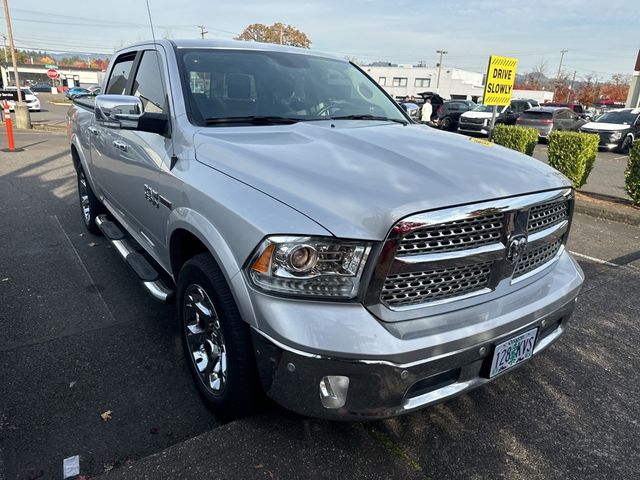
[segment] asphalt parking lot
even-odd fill
[[[640,356],[637,351],[640,338],[640,228],[576,214],[569,246],[587,276],[571,326],[565,336],[540,357],[488,386],[437,406],[395,419],[370,423],[338,423],[302,418],[269,403],[251,418],[223,425],[202,403],[189,376],[174,323],[174,310],[152,301],[104,239],[87,233],[81,223],[73,169],[64,135],[39,132],[19,132],[15,139],[25,152],[0,155],[0,369],[0,480],[62,478],[63,458],[80,455],[80,473],[93,477],[103,474],[115,478],[190,478],[287,479],[291,478],[416,479],[546,479],[551,478],[636,479],[640,468]],[[616,153],[600,154],[595,168],[612,177],[599,193],[612,195],[619,184]],[[111,420],[103,421],[99,414],[111,410]]]

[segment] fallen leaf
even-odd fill
[[[253,467],[256,469],[260,469],[264,468],[264,465],[262,464],[258,464]]]
[[[88,246],[93,247],[97,246],[99,244],[95,242],[90,242],[88,245]]]
[[[69,387],[71,388],[75,386],[77,382],[75,381],[73,381],[69,383]]]
[[[100,414],[101,419],[106,422],[111,419],[112,419],[112,413],[114,413],[110,410],[108,410]]]

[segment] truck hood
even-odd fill
[[[320,121],[281,126],[216,127],[200,129],[195,135],[196,159],[283,202],[314,220],[338,237],[360,239],[381,240],[399,219],[417,212],[564,187],[570,184],[560,173],[537,160],[496,145],[483,145],[457,134],[438,131],[425,126],[393,124],[367,121],[337,121]]]
[[[598,122],[591,122],[584,124],[581,128],[590,130],[595,131],[600,131],[605,132],[609,131],[613,132],[626,130],[630,128],[630,125]]]
[[[464,113],[460,116],[467,118],[473,118],[490,119],[492,116],[492,112],[481,112],[469,111]],[[499,116],[503,109],[502,107],[499,107],[497,113]]]

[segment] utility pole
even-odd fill
[[[200,35],[201,33],[201,38],[203,39],[205,38],[205,34],[210,33],[206,30],[206,26],[204,25],[198,25],[197,27],[201,30]]]
[[[4,6],[5,17],[9,39],[9,44],[12,60],[14,72],[14,76],[17,93],[17,102],[14,108],[16,119],[16,128],[31,129],[31,121],[28,106],[23,101],[21,86],[19,80],[19,76],[15,52],[14,40],[11,25],[8,4],[8,0],[3,0]]]
[[[574,69],[573,77],[568,91],[566,103],[569,103],[571,93],[573,93],[573,88],[575,80],[576,75],[576,71]]]
[[[280,28],[280,45],[284,44],[283,43],[283,26],[281,23]]]
[[[435,52],[440,54],[440,58],[438,66],[438,70],[437,81],[436,90],[439,95],[439,84],[440,80],[441,70],[443,55],[445,55],[449,52],[442,50],[438,50]]]
[[[564,49],[560,51],[561,55],[561,57],[558,70],[556,77],[556,87],[557,87],[559,80],[560,77],[563,60],[564,54],[569,51],[565,49]],[[554,94],[553,101],[555,101],[555,94],[556,88],[554,88]]]

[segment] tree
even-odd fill
[[[570,93],[570,86],[569,76],[567,72],[561,72],[559,76],[554,83],[554,95],[553,100],[556,102],[565,102]]]
[[[234,39],[239,40],[254,41],[258,42],[280,44],[305,48],[310,48],[311,42],[305,33],[290,25],[286,25],[279,22],[269,26],[257,23],[249,25],[239,36]]]
[[[585,76],[581,86],[576,89],[576,97],[578,102],[588,106],[592,106],[599,97],[600,86],[598,84],[598,77],[594,74],[589,74]]]
[[[600,91],[600,96],[604,98],[618,102],[622,102],[626,101],[630,84],[630,80],[627,75],[619,74],[614,74],[609,82],[602,84]]]

